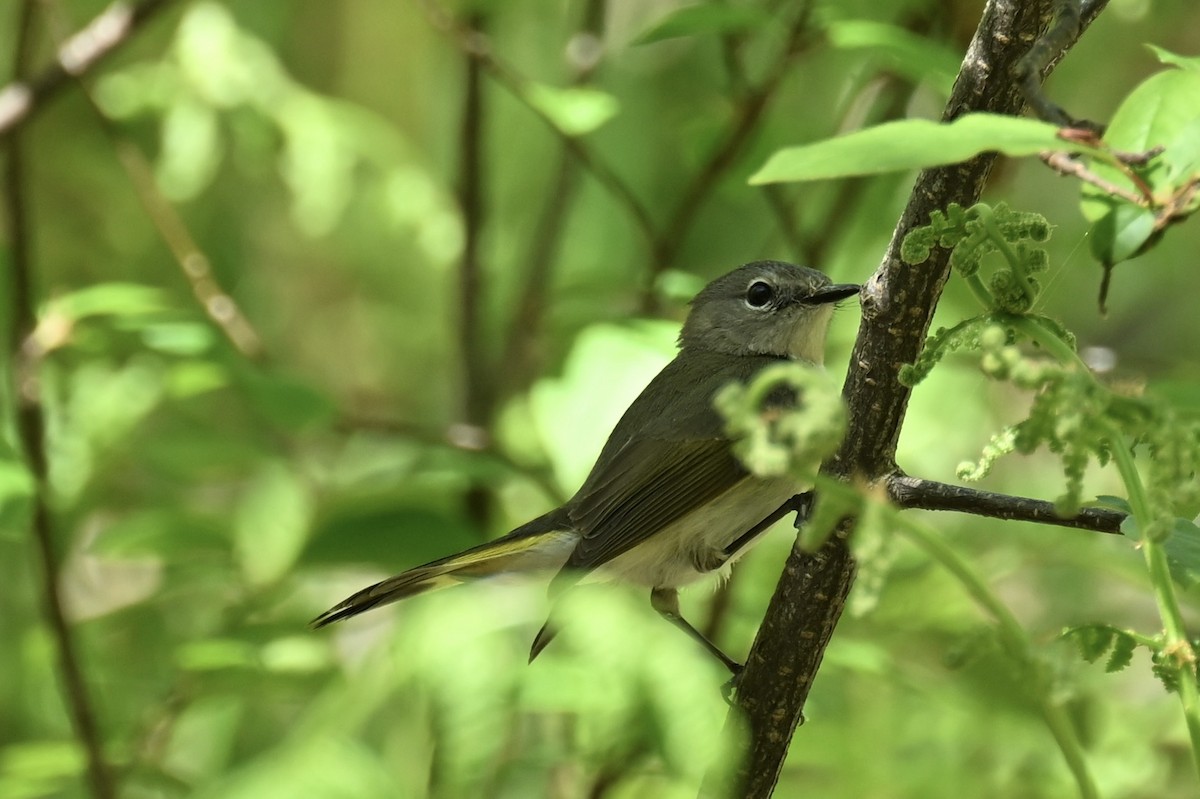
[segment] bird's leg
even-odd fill
[[[812,490],[804,493],[793,496],[766,518],[724,548],[723,553],[725,560],[733,557],[741,550],[753,541],[761,534],[789,513],[797,512],[796,528],[800,527],[807,519],[810,513],[814,496]]]
[[[718,647],[682,617],[679,606],[677,589],[672,588],[659,588],[651,589],[651,603],[653,608],[664,618],[682,630],[699,643],[710,653],[724,664],[730,671],[735,676],[741,672],[742,665],[728,656]]]

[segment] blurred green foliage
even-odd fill
[[[532,667],[523,661],[547,607],[541,583],[482,584],[426,596],[317,635],[306,620],[369,581],[497,535],[558,503],[580,483],[614,420],[671,353],[683,301],[709,278],[760,256],[811,262],[841,282],[865,280],[879,260],[912,180],[905,173],[779,189],[795,229],[786,233],[765,194],[745,181],[774,151],[894,116],[934,117],[980,10],[978,2],[816,2],[808,35],[762,114],[661,265],[620,200],[579,166],[565,194],[556,188],[563,130],[576,135],[643,203],[662,230],[736,116],[740,86],[757,83],[778,58],[797,4],[732,3],[702,14],[673,3],[607,2],[599,43],[579,39],[586,3],[475,2],[451,12],[482,14],[491,51],[523,82],[527,104],[494,80],[484,84],[481,336],[493,420],[481,442],[464,430],[458,265],[467,233],[456,199],[465,55],[419,4],[183,0],[87,79],[101,110],[152,160],[155,182],[212,263],[213,275],[264,340],[265,358],[246,359],[213,323],[149,220],[94,112],[77,89],[57,99],[26,131],[42,388],[49,424],[50,498],[66,603],[122,797],[693,796],[710,764],[732,765],[718,668],[628,592],[589,587],[555,610],[562,634]],[[1058,797],[1072,793],[1072,781],[994,632],[957,582],[915,547],[876,528],[861,542],[862,576],[811,695],[777,794],[837,797]],[[1082,662],[1061,630],[1100,621],[1119,629],[1155,629],[1157,617],[1139,555],[1122,538],[926,513],[1018,618],[1053,675],[1104,797],[1192,797],[1196,787],[1177,705],[1149,675],[1143,649],[1119,675]],[[1183,413],[1200,407],[1194,223],[1173,228],[1153,250],[1115,271],[1106,317],[1096,310],[1100,268],[1090,257],[1077,187],[1032,162],[1001,163],[990,192],[1053,223],[1040,309],[1064,322],[1112,381],[1159,387]],[[28,521],[31,490],[11,433],[14,398],[6,382],[6,435],[0,459],[0,799],[84,796],[83,759],[64,706]],[[1188,0],[1115,0],[1048,82],[1049,95],[1075,115],[1106,121],[1134,86],[1162,68],[1144,42],[1192,57],[1200,9]],[[950,481],[999,428],[1025,417],[1030,398],[979,373],[977,358],[950,356],[914,393],[898,456],[908,473]],[[722,605],[703,587],[685,594],[685,615],[714,623],[720,645],[738,657],[747,650],[794,535],[785,525],[740,563]],[[1038,453],[998,460],[983,487],[1050,499],[1062,489],[1057,459]],[[556,205],[564,212],[533,314],[524,316],[540,221]],[[835,318],[827,363],[839,379],[858,320],[849,310]],[[952,281],[938,314],[949,325],[975,312],[968,289]],[[1121,493],[1116,474],[1091,466],[1082,476],[1083,496]],[[76,28],[104,7],[102,0],[47,2]],[[17,2],[0,8],[0,42],[14,42]],[[489,497],[486,519],[467,511],[476,489]],[[50,55],[54,24],[38,26],[41,55]],[[1195,588],[1182,597],[1195,623]],[[730,46],[744,70],[728,73]],[[666,321],[638,312],[657,303]]]

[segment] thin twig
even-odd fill
[[[1092,173],[1083,162],[1065,152],[1047,152],[1040,155],[1041,160],[1058,173],[1064,176],[1072,176],[1099,189],[1107,194],[1118,197],[1140,207],[1146,207],[1147,203],[1143,195],[1108,181]]]
[[[763,114],[787,73],[796,56],[802,51],[805,37],[809,30],[812,3],[805,3],[790,26],[783,48],[758,85],[744,93],[736,105],[733,118],[722,139],[714,148],[685,189],[663,232],[654,242],[650,270],[643,288],[642,309],[652,313],[657,307],[656,280],[664,271],[671,267],[699,211],[722,177],[742,153],[745,145],[757,128]]]
[[[519,102],[538,117],[561,141],[564,146],[603,188],[607,190],[629,214],[647,241],[653,243],[658,237],[656,225],[648,209],[631,188],[612,168],[586,146],[580,138],[566,134],[555,125],[554,121],[531,100],[528,81],[491,52],[488,41],[483,35],[459,24],[433,0],[426,0],[422,4],[431,23],[435,28],[448,34],[463,53],[480,64],[490,77],[503,87]]]
[[[886,478],[885,485],[889,498],[897,507],[941,511],[953,511],[992,518],[1048,524],[1109,534],[1120,534],[1120,526],[1127,516],[1119,511],[1102,508],[1084,508],[1076,516],[1064,517],[1057,514],[1053,502],[978,490],[898,474]]]
[[[524,279],[524,285],[509,324],[509,330],[501,361],[504,365],[502,391],[509,392],[523,387],[531,375],[537,372],[536,353],[554,260],[564,233],[568,214],[579,187],[580,163],[564,145],[557,170],[537,224],[526,262],[529,266]],[[580,28],[573,40],[584,49],[595,51],[581,54],[582,60],[576,63],[572,86],[586,85],[599,63],[600,38],[604,24],[606,0],[587,0]]]
[[[37,555],[47,619],[57,648],[66,701],[79,742],[86,754],[87,778],[94,799],[112,799],[116,794],[110,771],[104,757],[103,744],[73,634],[66,616],[58,585],[61,563],[54,542],[53,520],[49,503],[48,462],[46,447],[46,420],[41,402],[38,370],[41,353],[33,338],[37,326],[36,309],[38,301],[33,275],[31,243],[26,207],[24,136],[9,135],[4,189],[8,218],[13,303],[9,341],[14,350],[13,361],[16,403],[16,428],[33,482],[31,529]],[[25,73],[32,52],[33,0],[26,0],[21,6],[16,45],[14,74],[20,79]]]
[[[214,272],[211,261],[195,241],[181,215],[159,190],[150,162],[136,144],[121,133],[104,112],[84,79],[79,78],[80,88],[99,126],[113,147],[141,205],[169,250],[202,310],[238,352],[254,361],[264,358],[262,339],[234,299],[221,285]],[[58,0],[47,0],[47,5],[55,15],[51,27],[56,33],[56,38],[64,39],[68,24],[65,12]]]
[[[173,0],[142,0],[132,3],[122,0],[113,3],[79,32],[67,39],[57,51],[55,62],[28,80],[18,79],[0,89],[0,139],[7,137],[19,126],[26,122],[44,107],[47,101],[71,83],[71,79],[83,76],[106,56],[125,42],[147,21],[170,4]]]
[[[465,84],[459,138],[459,170],[457,194],[463,220],[464,245],[460,268],[458,333],[463,369],[463,423],[478,439],[483,449],[489,445],[488,429],[492,412],[492,394],[483,344],[481,311],[484,294],[480,242],[485,221],[484,190],[485,171],[484,158],[484,104],[482,88],[483,64],[479,58],[468,57],[465,61]],[[466,493],[467,517],[482,528],[487,518],[487,495],[481,486],[475,485]],[[484,18],[481,13],[474,13],[469,20],[470,29],[482,37]]]

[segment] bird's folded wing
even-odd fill
[[[652,438],[631,442],[606,464],[602,473],[593,475],[572,504],[570,515],[582,538],[565,565],[568,570],[590,570],[610,561],[663,529],[689,512],[705,505],[747,477],[748,473],[733,453],[728,439],[714,438],[670,440]]]

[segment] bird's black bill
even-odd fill
[[[807,304],[824,304],[839,301],[855,295],[859,293],[861,286],[856,284],[837,284],[820,289],[804,301]]]

